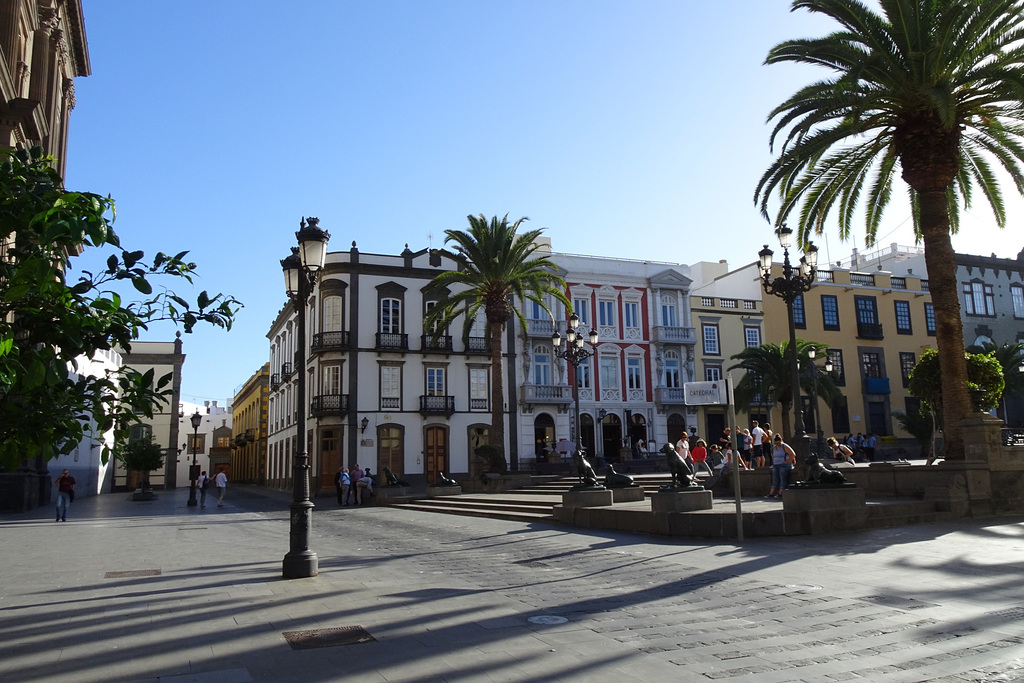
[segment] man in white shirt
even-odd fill
[[[218,497],[218,507],[223,507],[223,500],[226,489],[227,481],[227,476],[222,467],[214,478],[214,483],[217,489]]]
[[[765,432],[759,425],[758,421],[753,420],[750,433],[752,441],[751,463],[752,467],[756,465],[763,465],[764,450],[762,447],[762,441],[764,440]]]

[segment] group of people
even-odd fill
[[[226,490],[227,482],[227,474],[222,466],[211,480],[206,471],[202,471],[196,483],[200,493],[200,507],[205,508],[207,492],[211,481],[217,489],[218,495],[218,507],[223,507],[223,501]]]
[[[355,498],[355,505],[364,505],[365,495],[375,496],[373,489],[373,480],[370,468],[362,469],[356,463],[351,470],[345,466],[340,467],[335,477],[335,482],[339,507],[351,504],[351,500]]]

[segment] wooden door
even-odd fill
[[[404,452],[401,429],[394,425],[381,425],[378,430],[378,441],[377,464],[379,474],[383,474],[385,466],[393,473],[397,478],[402,478],[404,474]]]
[[[448,448],[448,429],[444,426],[436,425],[427,427],[425,431],[425,459],[424,468],[428,483],[433,484],[437,482],[437,476],[439,472],[447,472]]]

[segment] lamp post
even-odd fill
[[[190,468],[190,492],[187,507],[195,507],[198,503],[196,496],[197,490],[197,482],[199,474],[199,467],[197,463],[197,452],[198,440],[197,435],[198,429],[202,421],[202,416],[197,409],[190,419],[194,431],[192,445],[193,462]]]
[[[580,423],[579,374],[579,367],[582,362],[595,354],[594,348],[586,348],[583,336],[577,332],[580,324],[580,317],[574,311],[569,320],[566,338],[566,348],[561,348],[562,337],[557,330],[552,334],[552,342],[555,356],[564,359],[572,365],[574,369],[573,387],[574,409],[574,429],[571,436],[577,450],[582,450],[581,427]],[[592,328],[588,336],[591,347],[596,347],[598,340],[598,332]]]
[[[815,362],[816,351],[813,347],[808,349],[808,357],[811,361],[812,377],[812,391],[813,395],[812,414],[815,422],[817,434],[816,447],[816,453],[820,458],[824,448],[824,436],[820,411],[820,407],[818,396],[817,382],[819,378],[819,372],[818,367]],[[833,368],[831,359],[826,357],[824,368],[826,374],[830,374]]]
[[[798,296],[807,291],[813,286],[816,277],[817,249],[812,242],[808,244],[797,268],[792,265],[789,256],[789,248],[792,243],[792,230],[784,225],[778,230],[780,244],[784,250],[783,272],[781,276],[772,277],[772,261],[773,251],[766,246],[759,252],[759,256],[762,285],[767,294],[778,296],[786,303],[789,330],[791,385],[791,390],[793,397],[794,433],[791,444],[798,456],[806,457],[809,450],[809,438],[804,431],[799,378],[799,368],[796,350],[796,332],[793,305]]]
[[[329,234],[318,226],[319,219],[311,217],[300,222],[300,230],[295,233],[299,246],[293,247],[289,256],[281,261],[287,293],[295,308],[297,321],[296,340],[296,367],[297,373],[296,422],[298,435],[294,456],[293,481],[293,500],[290,506],[290,548],[283,560],[283,579],[314,577],[318,574],[318,556],[310,549],[311,513],[314,506],[310,499],[309,458],[306,448],[306,306],[325,260]]]

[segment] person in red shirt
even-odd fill
[[[702,468],[709,474],[714,474],[707,463],[707,444],[703,439],[699,439],[691,452],[691,457],[694,464],[694,475]]]
[[[61,522],[66,521],[66,515],[74,494],[75,479],[69,473],[65,468],[55,482],[58,488],[56,507],[56,521]]]

